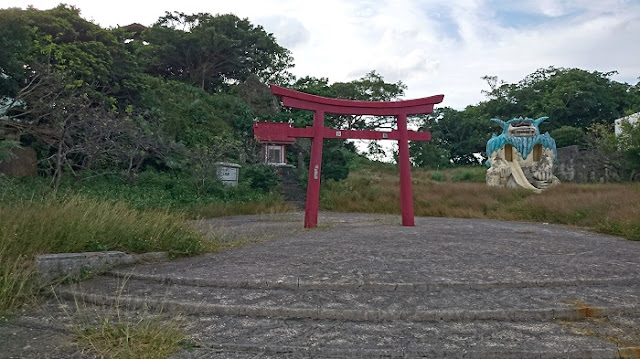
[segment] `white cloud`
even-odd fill
[[[374,69],[391,82],[400,80],[409,86],[407,97],[412,98],[445,93],[444,105],[460,108],[484,100],[481,90],[489,88],[480,77],[493,74],[508,82],[517,82],[537,69],[550,66],[579,68],[602,71],[618,70],[620,74],[614,79],[635,84],[640,73],[640,48],[636,44],[640,28],[640,2],[636,0],[520,0],[329,0],[321,1],[277,0],[244,0],[205,2],[186,0],[179,2],[160,0],[152,2],[67,0],[65,2],[79,7],[85,17],[104,26],[122,25],[137,22],[148,25],[168,11],[223,13],[233,13],[240,17],[247,17],[255,24],[263,25],[268,32],[273,32],[280,44],[292,50],[296,65],[294,73],[299,76],[327,77],[332,81],[351,81]],[[4,7],[33,5],[44,9],[56,6],[59,0],[4,1]]]
[[[310,34],[304,25],[297,19],[285,16],[270,16],[262,18],[258,18],[257,23],[265,28],[266,31],[274,34],[279,44],[287,49],[294,50],[309,40]]]

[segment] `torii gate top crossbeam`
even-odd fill
[[[320,110],[326,113],[339,114],[384,116],[411,115],[431,113],[435,104],[442,102],[444,97],[443,95],[439,95],[423,98],[401,101],[365,101],[349,100],[330,98],[303,93],[293,90],[274,85],[269,86],[273,94],[281,97],[284,106],[313,111]]]

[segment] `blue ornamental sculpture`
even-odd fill
[[[502,126],[503,130],[499,136],[494,135],[487,143],[486,153],[489,158],[486,163],[489,168],[487,172],[486,179],[488,185],[515,188],[527,188],[537,192],[560,183],[557,177],[553,175],[553,166],[557,159],[557,153],[555,141],[547,132],[541,136],[538,125],[549,117],[542,117],[535,120],[528,118],[515,118],[506,122],[499,119],[490,119]]]

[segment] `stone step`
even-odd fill
[[[446,289],[471,290],[547,287],[604,286],[626,286],[640,285],[640,276],[623,276],[592,278],[581,277],[528,280],[523,279],[513,280],[456,281],[452,280],[413,282],[398,281],[392,282],[376,281],[348,280],[332,281],[333,277],[311,276],[282,276],[241,279],[235,277],[228,279],[213,277],[203,277],[193,272],[186,276],[174,273],[168,274],[155,274],[154,266],[140,265],[135,267],[110,270],[104,274],[123,279],[131,279],[198,286],[261,289],[298,289],[356,291],[362,290],[371,291],[438,291]]]
[[[403,321],[361,322],[326,320],[239,317],[235,316],[200,316],[187,317],[190,332],[199,333],[192,338],[198,347],[195,351],[176,358],[254,358],[257,354],[262,358],[298,358],[302,357],[319,358],[526,358],[621,358],[626,353],[636,349],[623,344],[629,337],[614,337],[610,328],[586,333],[583,323],[554,321],[541,323],[485,321],[471,322],[425,322]],[[640,323],[637,317],[631,325]]]
[[[463,322],[436,322],[390,321],[368,322],[206,315],[199,313],[179,316],[179,320],[190,335],[185,343],[190,349],[176,353],[171,359],[218,358],[242,359],[259,357],[264,358],[416,358],[420,357],[437,358],[635,358],[638,348],[630,345],[639,341],[637,329],[640,325],[640,317],[610,317],[605,320],[555,321],[541,323],[524,321],[509,322],[489,321]],[[57,337],[47,336],[44,340],[62,342],[69,339],[63,335],[69,332],[69,315],[60,308],[79,308],[104,315],[109,311],[109,307],[92,307],[79,302],[67,302],[59,298],[50,302],[45,314],[23,317],[13,323],[13,327],[0,326],[0,333],[11,335],[15,331],[28,330],[30,339],[38,337],[38,333],[57,333]],[[60,347],[51,358],[87,358],[90,356],[74,355],[77,349],[71,344]],[[122,306],[118,313],[134,320],[138,316],[156,313],[148,307],[143,313]],[[24,345],[10,346],[6,349],[17,358],[25,354]],[[27,358],[51,357],[41,353]]]
[[[640,315],[640,284],[586,286],[504,288],[482,289],[445,289],[434,291],[379,290],[271,289],[242,288],[238,286],[198,286],[189,281],[168,283],[132,278],[124,279],[106,276],[84,282],[77,286],[67,286],[59,289],[60,296],[67,298],[80,298],[88,303],[103,304],[119,301],[128,303],[132,306],[151,306],[174,310],[181,313],[267,317],[330,319],[357,321],[403,320],[424,321],[529,320],[546,321],[558,319],[575,319],[613,315]]]
[[[185,345],[190,347],[173,355],[172,359],[219,358],[239,359],[250,358],[496,358],[637,358],[638,348],[634,344],[640,343],[640,316],[610,316],[606,318],[591,318],[580,320],[554,320],[545,322],[480,320],[476,321],[442,321],[426,322],[405,320],[387,321],[347,321],[319,319],[262,318],[245,316],[211,315],[203,313],[177,315],[188,335]],[[30,338],[40,338],[38,333],[47,334],[43,339],[52,342],[51,352],[25,356],[24,344],[12,346],[10,341],[1,355],[18,358],[86,358],[71,344],[54,348],[70,338],[63,336],[70,331],[69,320],[84,313],[116,314],[112,306],[95,307],[81,301],[66,301],[60,297],[43,304],[41,312],[23,316],[10,325],[0,326],[0,335],[11,335],[17,331],[27,330]],[[135,321],[138,316],[153,315],[159,313],[151,307],[140,311],[121,303],[117,314]],[[165,318],[174,316],[163,309]]]
[[[281,177],[282,181],[279,187],[279,191],[282,195],[285,200],[300,209],[304,209],[306,200],[306,188],[302,187],[298,178],[297,175],[292,174],[288,174]]]
[[[299,184],[300,182],[298,178],[297,177],[285,176],[283,177],[282,178],[282,183],[290,183]]]

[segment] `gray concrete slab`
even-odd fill
[[[263,240],[223,252],[168,262],[122,268],[77,286],[62,287],[58,293],[90,303],[110,303],[116,299],[133,308],[161,308],[165,312],[182,314],[196,348],[178,353],[174,358],[333,358],[337,357],[522,358],[622,358],[635,351],[640,342],[640,243],[567,227],[533,223],[437,218],[416,218],[416,227],[401,227],[399,216],[332,213],[320,213],[320,229],[302,230],[302,213],[279,215],[239,216],[194,222],[194,226],[213,236],[231,239],[258,237]]]
[[[248,245],[227,252],[201,256],[158,265],[140,266],[130,273],[141,276],[155,276],[166,280],[170,279],[254,284],[263,282],[265,286],[304,286],[327,289],[343,286],[381,285],[426,287],[430,289],[453,287],[529,286],[533,285],[546,286],[579,284],[583,282],[622,281],[640,279],[640,243],[572,228],[534,223],[442,218],[416,218],[416,227],[404,227],[397,225],[397,216],[332,213],[323,213],[320,217],[320,229],[300,230],[301,220],[294,215],[254,216],[239,216],[211,221],[209,225],[212,230],[234,228],[235,233],[263,233],[268,238],[276,239]]]

